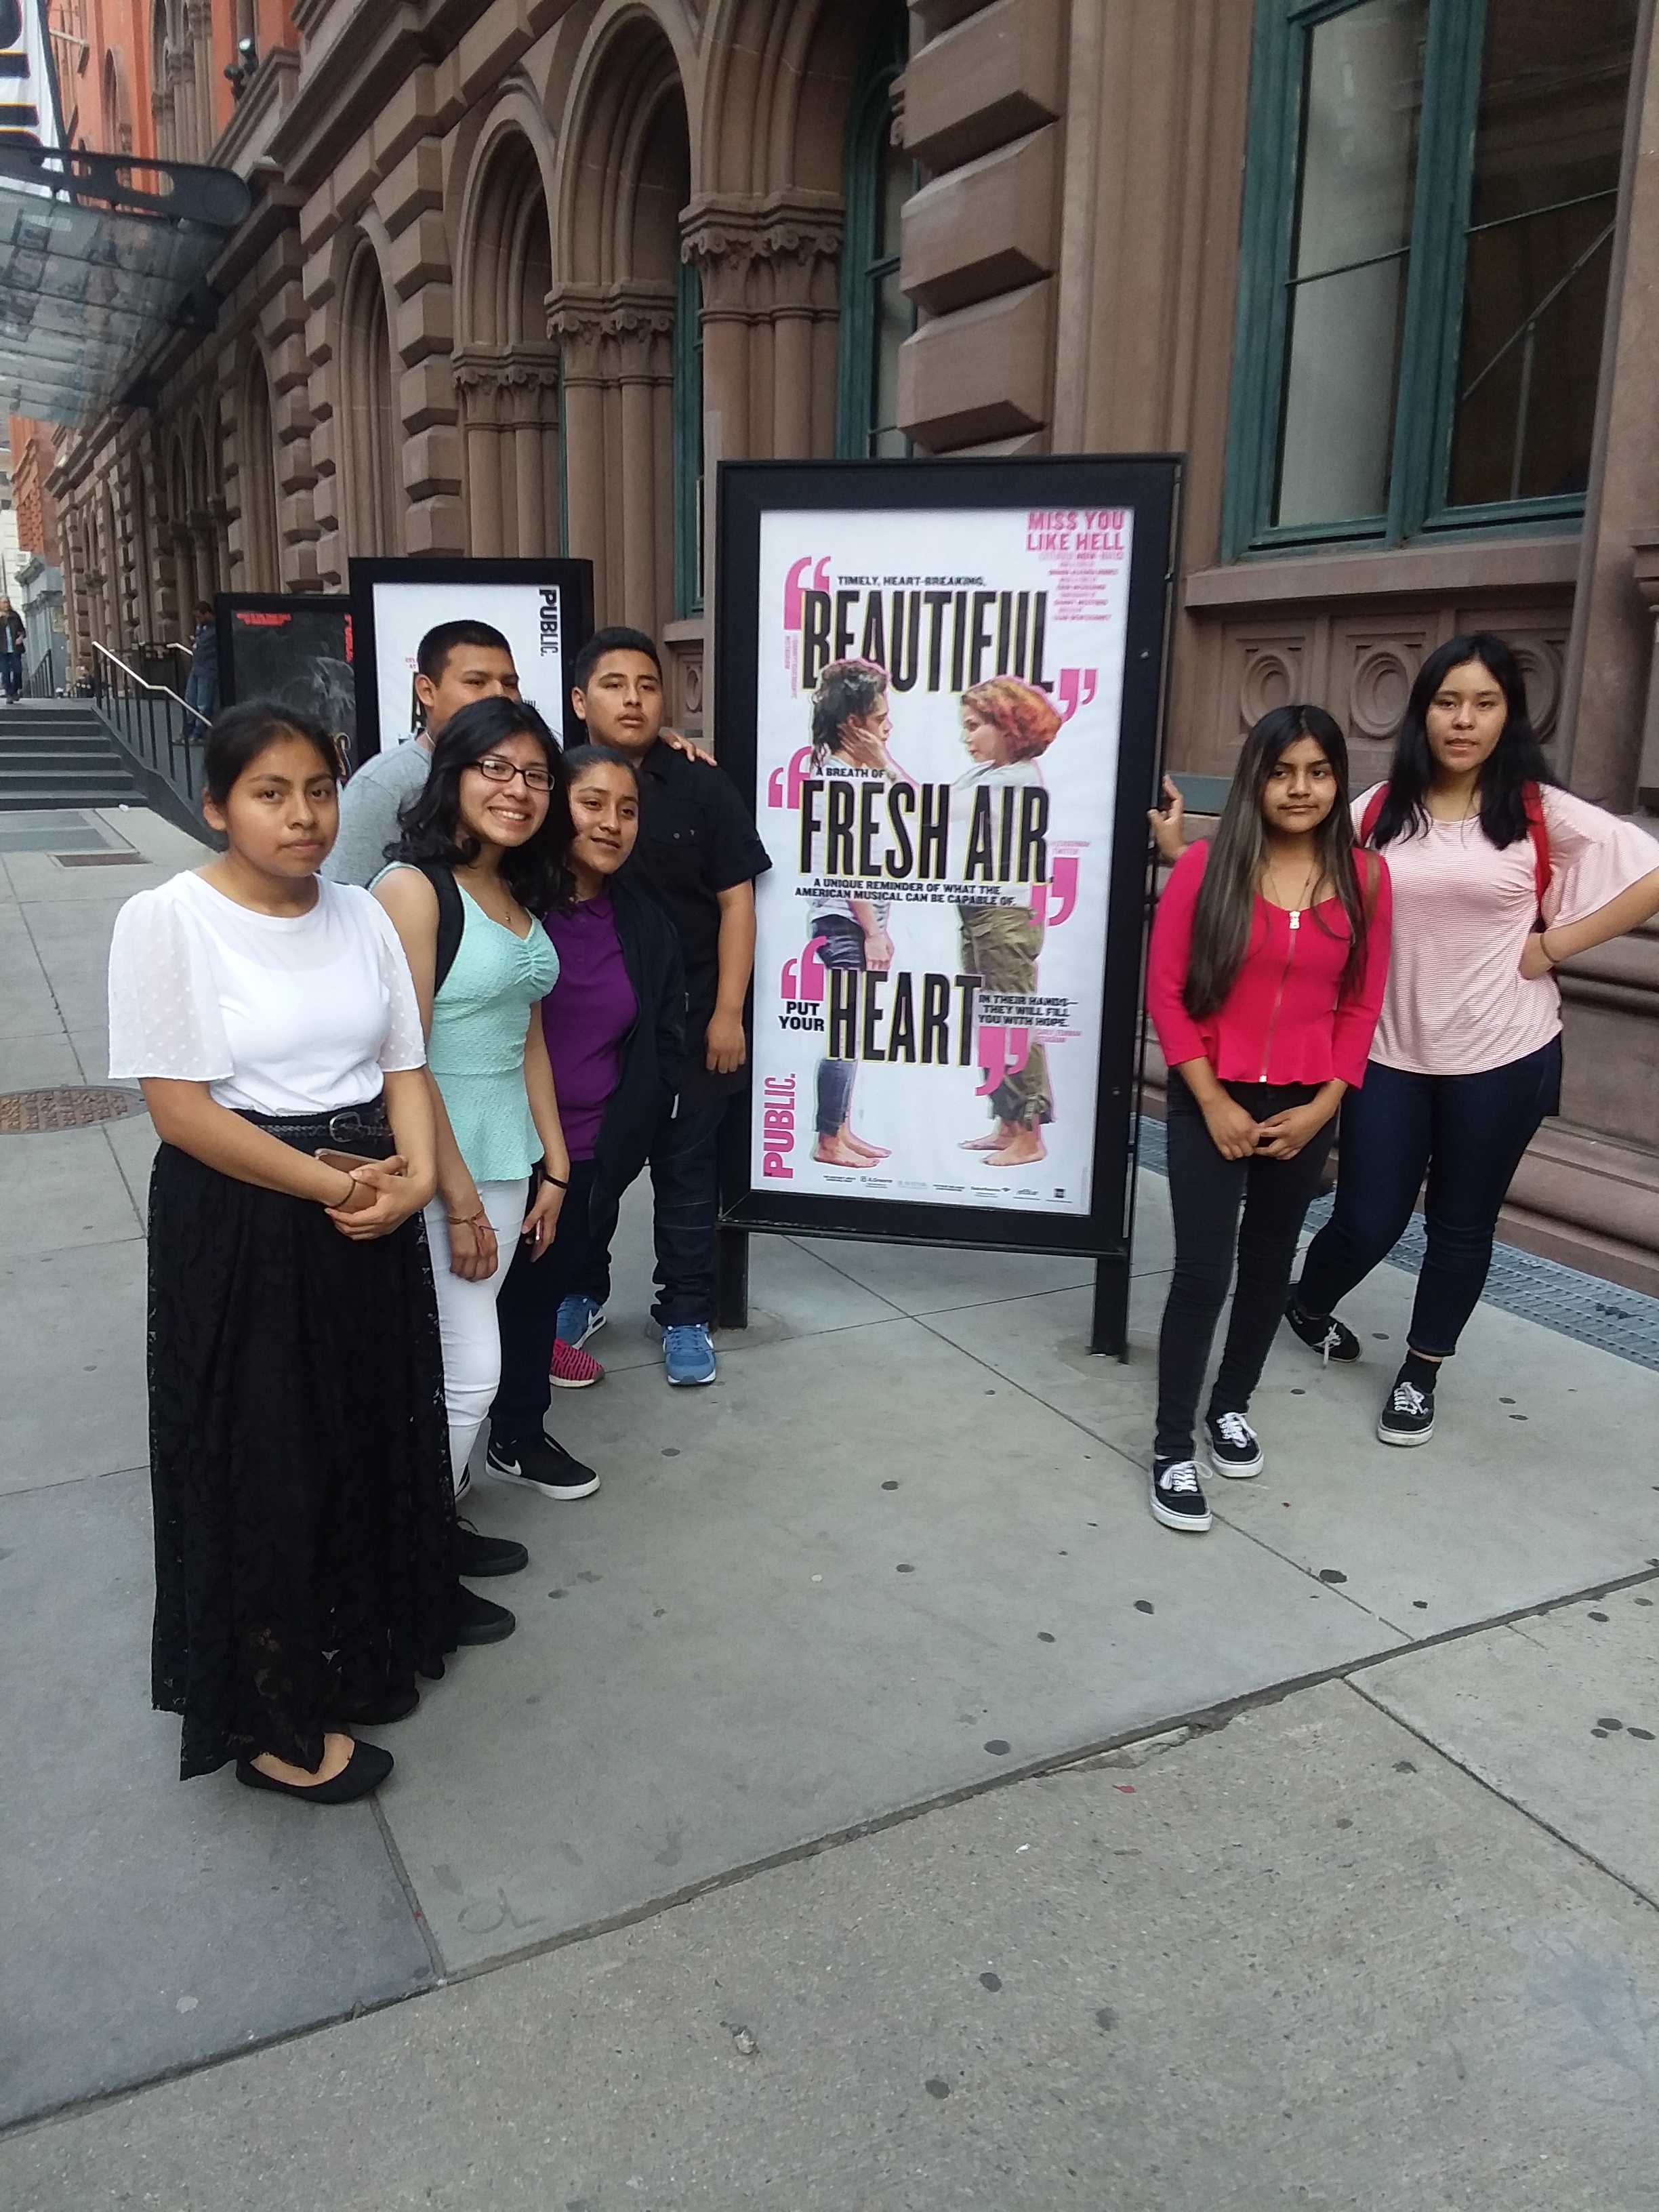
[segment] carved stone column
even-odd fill
[[[842,204],[836,194],[798,191],[765,195],[708,196],[695,200],[686,212],[681,251],[702,276],[705,415],[720,458],[825,454],[833,449],[836,270],[842,235]]]
[[[672,386],[673,288],[666,283],[636,281],[624,283],[564,286],[549,296],[549,334],[561,343],[565,405],[567,523],[570,551],[594,559],[599,621],[627,620],[654,633],[670,609],[663,591],[665,546],[672,555],[673,466],[671,418],[666,437],[659,396]]]

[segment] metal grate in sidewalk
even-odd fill
[[[1659,1300],[1500,1243],[1496,1248],[1483,1298],[1498,1309],[1659,1372]],[[1164,1124],[1145,1116],[1140,1121],[1140,1163],[1155,1173],[1167,1174]],[[1414,1215],[1388,1263],[1414,1273],[1425,1255],[1425,1232],[1421,1217]],[[1307,1217],[1309,1229],[1316,1231],[1328,1218],[1333,1201],[1328,1193],[1316,1201]]]

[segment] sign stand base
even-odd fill
[[[714,1323],[721,1330],[741,1330],[748,1328],[750,1237],[747,1231],[722,1224],[716,1230],[714,1257]]]
[[[1089,1348],[1091,1354],[1103,1356],[1115,1355],[1123,1364],[1128,1362],[1127,1322],[1130,1276],[1129,1255],[1121,1253],[1097,1257]]]

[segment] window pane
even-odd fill
[[[1365,0],[1365,3],[1317,25],[1304,34],[1304,82],[1295,238],[1289,286],[1285,390],[1275,521],[1283,525],[1316,524],[1380,515],[1385,511],[1417,158],[1427,0]]]
[[[1451,505],[1583,492],[1588,475],[1612,237],[1636,14],[1636,0],[1489,0],[1471,199],[1449,490]]]

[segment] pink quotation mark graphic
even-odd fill
[[[981,1023],[976,1029],[976,1059],[984,1079],[977,1087],[975,1096],[984,1097],[993,1092],[1006,1078],[1020,1071],[1025,1066],[1030,1052],[1030,1030],[1026,1028]]]
[[[1049,930],[1060,927],[1076,908],[1079,861],[1074,854],[1055,856],[1049,882],[1034,886],[1031,899],[1031,910],[1039,925]]]
[[[819,957],[820,949],[828,940],[821,935],[810,939],[798,959],[787,960],[781,972],[780,995],[784,1000],[802,1003],[822,1003],[825,992],[825,971]]]
[[[787,808],[793,812],[798,807],[801,786],[811,762],[811,747],[802,747],[792,757],[787,769],[781,766],[773,769],[768,783],[768,805],[773,808]]]
[[[799,633],[802,624],[804,592],[808,587],[825,592],[830,588],[829,556],[817,558],[808,554],[794,562],[787,573],[783,598],[783,624],[785,631]]]
[[[1084,669],[1072,667],[1060,670],[1059,683],[1059,695],[1063,709],[1062,720],[1069,720],[1080,708],[1090,705],[1096,696],[1097,672],[1093,668]]]

